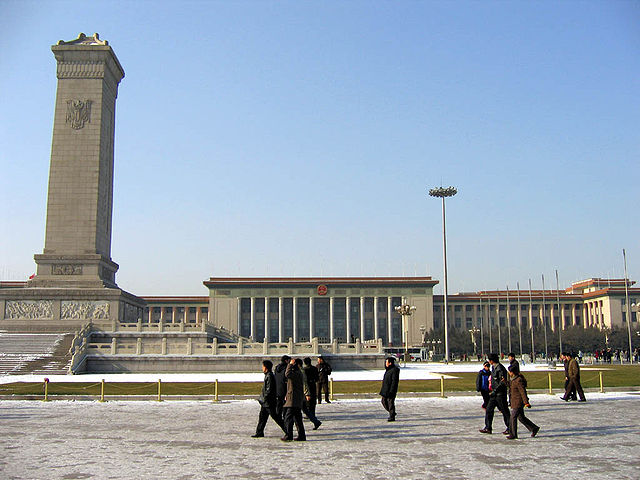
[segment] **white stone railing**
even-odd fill
[[[79,332],[76,332],[70,347],[69,352],[72,356],[68,372],[72,375],[80,368],[86,357],[88,348],[90,344],[89,341],[93,327],[92,323],[88,322]]]

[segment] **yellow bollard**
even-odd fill
[[[551,372],[548,372],[548,381],[549,391],[549,395],[553,395],[552,386]]]
[[[162,401],[161,394],[161,379],[159,379],[158,382],[158,397],[157,401],[160,402]]]
[[[47,402],[48,400],[48,388],[49,380],[48,378],[44,378],[44,397],[43,401]]]
[[[214,397],[214,402],[218,402],[219,401],[218,390],[218,379],[215,379]]]
[[[333,390],[333,378],[330,378],[330,383],[329,388],[330,386],[330,400],[333,401],[334,401]]]
[[[441,375],[440,382],[440,394],[441,398],[446,398],[445,394],[444,393],[444,379],[445,379],[444,375]]]
[[[100,402],[105,402],[104,395],[105,384],[105,380],[103,379],[102,378],[101,385],[101,391]]]
[[[599,375],[600,389],[600,393],[604,393],[603,382],[603,375],[602,371],[599,371]]]

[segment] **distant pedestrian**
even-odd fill
[[[490,391],[490,395],[485,414],[485,424],[484,428],[480,429],[480,433],[492,434],[492,425],[495,408],[498,408],[502,414],[506,429],[503,433],[509,435],[510,416],[507,403],[508,380],[507,376],[507,372],[505,368],[500,362],[498,354],[491,352],[488,356],[489,363],[491,364]]]
[[[320,355],[317,360],[318,377],[317,388],[317,401],[319,405],[322,401],[322,396],[323,391],[326,403],[330,403],[329,392],[329,376],[331,375],[332,371],[331,365]]]
[[[284,405],[287,388],[287,380],[285,376],[285,372],[288,365],[290,361],[290,357],[287,355],[283,355],[281,358],[281,363],[275,367],[275,375],[276,391],[277,399],[276,406],[277,414],[281,417],[283,417],[283,405]]]
[[[569,383],[569,364],[570,358],[566,352],[562,352],[560,357],[563,363],[564,369],[565,378],[564,387],[565,392],[561,399],[565,401],[573,400],[573,401],[577,400],[577,393],[575,388],[568,389]]]
[[[255,434],[251,437],[256,438],[264,437],[264,429],[270,416],[281,429],[285,432],[283,421],[280,415],[278,415],[276,406],[277,402],[275,379],[272,369],[273,365],[269,359],[262,362],[262,370],[264,374],[263,384],[260,396],[258,400],[261,406],[258,423]]]
[[[482,408],[486,409],[489,399],[490,393],[489,388],[491,375],[490,366],[489,362],[484,362],[483,367],[477,374],[476,383],[476,391],[480,392],[483,398]]]
[[[302,372],[298,367],[295,359],[291,359],[285,371],[285,376],[287,380],[287,389],[284,407],[285,416],[284,414],[285,435],[280,439],[284,441],[306,441],[306,435],[302,415],[302,411],[304,396],[303,376]],[[297,436],[293,438],[293,428],[294,422],[297,430]]]
[[[379,393],[382,397],[381,401],[384,408],[389,414],[387,421],[391,422],[396,420],[395,400],[397,393],[399,382],[399,375],[400,369],[395,364],[395,357],[388,357],[385,362],[386,370],[383,379],[381,389]]]
[[[519,369],[520,366],[518,361],[516,359],[515,353],[511,352],[509,353],[508,354],[509,366],[517,365],[515,366]]]
[[[580,381],[580,369],[579,365],[577,361],[571,353],[568,353],[564,355],[569,358],[568,369],[568,377],[569,379],[563,400],[568,401],[568,395],[574,388],[577,393],[579,397],[579,402],[587,402]]]
[[[510,388],[511,408],[509,434],[506,438],[511,440],[518,438],[517,433],[517,424],[518,420],[531,432],[531,436],[535,438],[540,428],[524,415],[524,407],[531,408],[526,389],[527,385],[526,379],[520,373],[518,365],[511,365],[508,370],[510,378]]]

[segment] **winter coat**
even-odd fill
[[[276,391],[275,378],[274,374],[270,371],[264,374],[264,379],[261,393],[258,401],[262,405],[270,404],[276,401]]]
[[[387,398],[395,398],[397,393],[399,381],[399,375],[400,369],[394,364],[387,367],[383,378],[381,389],[379,393],[382,397]]]
[[[278,398],[284,398],[286,394],[287,388],[287,380],[285,377],[285,372],[288,365],[287,363],[279,363],[275,368],[275,372],[274,377],[275,375],[276,394]]]
[[[328,379],[332,372],[332,369],[329,363],[327,363],[325,359],[322,363],[318,363],[317,367],[319,379],[317,380],[321,383],[325,383],[328,382]]]
[[[304,385],[303,373],[297,366],[289,364],[286,369],[285,376],[287,380],[287,387],[284,408],[302,408],[304,400]]]
[[[318,370],[314,365],[310,365],[303,368],[304,378],[304,390],[305,396],[309,396],[316,397],[316,384],[318,381],[319,376],[318,374]]]
[[[491,375],[491,370],[485,370],[483,367],[478,373],[476,380],[476,391],[480,392],[482,391],[489,392],[489,378]]]
[[[511,408],[516,409],[524,407],[529,401],[526,390],[527,384],[525,377],[521,375],[517,375],[511,379],[510,384],[510,394]]]
[[[578,363],[576,359],[575,358],[571,358],[569,362],[568,369],[568,378],[573,379],[578,379],[580,375],[580,368]]]
[[[508,390],[508,374],[506,368],[499,362],[492,366],[491,375],[491,388],[492,386],[491,395],[493,396],[502,395],[506,395]]]

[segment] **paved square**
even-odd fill
[[[318,416],[324,423],[318,431],[307,431],[308,441],[284,443],[279,440],[281,433],[271,421],[266,427],[266,438],[252,439],[258,412],[258,403],[252,400],[213,403],[208,401],[122,402],[0,401],[0,477],[9,479],[160,478],[183,479],[226,478],[239,479],[349,478],[372,479],[402,478],[469,479],[505,477],[517,479],[572,477],[638,479],[640,470],[640,394],[600,394],[590,393],[585,404],[561,402],[557,396],[531,395],[533,408],[526,413],[542,428],[537,438],[530,438],[524,428],[519,429],[520,439],[508,442],[501,434],[483,435],[477,432],[484,425],[480,397],[414,398],[397,400],[398,421],[390,424],[378,400],[342,400],[318,406]],[[495,415],[494,431],[502,431],[501,416]]]

